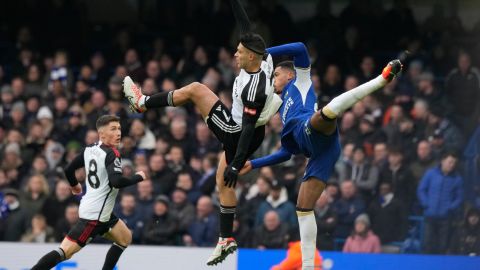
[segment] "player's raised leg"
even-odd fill
[[[391,60],[383,70],[382,74],[375,78],[369,81],[336,97],[329,103],[311,117],[311,124],[314,129],[328,135],[332,134],[336,129],[336,118],[366,96],[381,88],[394,79],[399,74],[402,69],[402,63],[398,60]]]
[[[317,200],[325,189],[325,183],[318,179],[313,177],[310,177],[301,184],[299,191],[297,203],[297,214],[299,226],[301,242],[302,260],[302,270],[314,270],[314,260],[316,247],[317,231],[317,226],[313,209]]]
[[[109,250],[108,250],[102,270],[112,270],[115,266],[123,252],[132,242],[132,234],[126,225],[122,220],[119,220],[110,231],[103,235],[105,238],[113,241],[113,243]]]
[[[123,91],[126,97],[129,102],[132,109],[139,112],[143,112],[148,109],[165,107],[170,106],[180,106],[192,101],[205,119],[213,106],[219,99],[210,89],[201,83],[195,82],[176,90],[158,93],[151,96],[143,95],[140,88],[135,84],[129,76],[124,77]]]
[[[235,191],[233,188],[224,185],[224,172],[227,165],[226,162],[225,153],[223,153],[220,158],[216,176],[216,180],[219,194],[220,206],[220,235],[219,240],[213,252],[207,261],[207,265],[215,265],[223,261],[226,257],[237,249],[237,244],[233,236],[233,224],[237,201]]]
[[[43,256],[37,263],[37,264],[30,269],[34,270],[47,270],[52,268],[61,262],[69,259],[82,248],[81,246],[65,237],[59,248],[52,251]]]

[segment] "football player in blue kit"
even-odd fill
[[[316,100],[310,75],[310,64],[308,52],[303,43],[292,43],[266,49],[271,56],[284,55],[293,56],[293,62],[287,61],[279,63],[274,71],[275,80],[274,84],[276,92],[281,95],[283,103],[279,110],[283,126],[281,137],[281,147],[276,153],[246,162],[240,173],[242,175],[253,169],[288,161],[292,155],[302,154],[309,158],[299,191],[297,203],[297,213],[300,231],[302,255],[302,269],[314,269],[314,257],[317,229],[313,209],[316,202],[325,188],[325,183],[330,177],[341,150],[336,120],[338,116],[366,96],[390,82],[403,69],[400,60],[393,60],[384,68],[382,74],[368,82],[338,96],[320,110],[316,111]]]

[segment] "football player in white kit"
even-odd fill
[[[281,98],[274,93],[273,82],[273,64],[271,56],[267,55],[265,42],[261,36],[251,32],[249,19],[238,0],[230,0],[236,18],[239,24],[241,36],[235,56],[238,65],[241,70],[234,83],[232,94],[233,101],[231,112],[219,99],[216,94],[203,84],[196,82],[179,89],[150,96],[143,95],[141,91],[127,75],[124,80],[124,93],[134,111],[141,112],[150,109],[171,106],[180,106],[192,101],[205,120],[209,128],[222,143],[225,151],[219,163],[216,180],[220,201],[220,235],[218,243],[213,253],[207,261],[207,265],[215,265],[223,261],[226,257],[238,248],[232,233],[234,216],[237,203],[235,188],[239,170],[244,164],[248,157],[253,154],[263,141],[266,123],[277,111],[281,104]]]
[[[65,174],[72,188],[72,193],[78,195],[82,193],[82,187],[75,176],[75,170],[85,167],[86,173],[86,193],[80,202],[79,213],[80,219],[63,240],[59,248],[48,253],[39,260],[32,270],[44,270],[51,269],[59,263],[70,258],[93,239],[97,234],[114,242],[107,254],[102,270],[113,270],[124,249],[131,243],[132,234],[124,222],[113,215],[112,211],[119,188],[136,184],[146,178],[145,172],[140,171],[130,178],[122,177],[121,159],[120,154],[116,148],[120,144],[121,134],[120,120],[117,116],[109,115],[104,115],[97,120],[96,125],[100,139],[97,143],[87,146],[65,169]]]

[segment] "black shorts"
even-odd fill
[[[99,235],[101,236],[109,231],[113,227],[114,227],[119,220],[116,216],[112,214],[109,221],[105,222],[101,222],[96,220],[92,220],[80,219],[69,232],[66,237],[68,239],[71,241],[76,242],[79,246],[83,247],[89,243],[92,239]]]
[[[206,122],[209,128],[223,145],[225,152],[226,160],[228,165],[234,158],[241,134],[241,127],[234,121],[230,111],[219,99],[210,111]],[[256,151],[263,141],[265,134],[265,126],[260,126],[255,129],[254,137],[249,145],[247,158],[250,156]]]

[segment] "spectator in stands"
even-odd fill
[[[381,182],[379,189],[379,195],[370,205],[368,211],[371,220],[373,232],[379,237],[382,244],[383,245],[396,241],[403,241],[407,231],[408,223],[407,211],[403,202],[395,198],[392,188],[392,184],[389,182]]]
[[[443,152],[448,151],[462,151],[465,142],[463,134],[461,132],[455,124],[445,117],[445,109],[438,107],[431,107],[429,111],[428,121],[428,125],[426,127],[424,136],[427,140],[431,141],[436,157],[441,156]]]
[[[251,246],[252,238],[252,234],[249,228],[248,224],[246,224],[242,222],[237,219],[235,219],[233,225],[233,237],[236,241],[239,247],[246,248],[250,248]]]
[[[208,153],[218,153],[220,148],[220,145],[217,140],[212,137],[211,133],[206,124],[202,121],[198,121],[196,125],[196,133],[195,131],[196,137],[196,141],[195,150],[194,154],[203,157]]]
[[[463,201],[463,182],[462,178],[456,169],[457,162],[458,158],[456,154],[449,152],[443,155],[439,166],[429,169],[425,174],[420,182],[417,190],[417,194],[420,204],[424,208],[425,224],[425,252],[432,254],[442,254],[446,252],[447,248],[448,240],[450,236],[450,227],[454,214],[460,207]]]
[[[364,212],[366,208],[363,200],[356,193],[356,187],[354,183],[350,180],[345,180],[341,185],[341,196],[339,200],[333,205],[334,209],[338,216],[338,222],[337,226],[335,230],[335,236],[341,238],[346,238],[352,230],[354,222],[358,215]]]
[[[5,228],[0,229],[0,233],[2,230],[4,234],[0,238],[4,241],[19,241],[23,233],[25,232],[29,225],[30,220],[27,214],[25,207],[21,203],[19,199],[20,196],[17,190],[13,189],[5,189],[3,192],[4,196],[4,200],[8,206],[8,215],[6,219],[2,225]]]
[[[137,149],[152,150],[155,148],[155,137],[153,133],[149,130],[141,120],[137,119],[136,119],[131,123],[130,130],[130,136],[133,138],[136,143]]]
[[[415,187],[418,186],[419,181],[423,176],[426,170],[434,166],[436,162],[432,155],[431,150],[431,145],[427,140],[423,140],[418,143],[416,152],[417,156],[410,165],[410,169],[414,178],[415,182]]]
[[[170,194],[175,187],[176,183],[176,175],[166,164],[163,155],[155,153],[156,154],[151,155],[149,161],[149,166],[151,170],[151,176],[152,182],[154,186],[155,193],[164,194]]]
[[[127,70],[129,75],[137,81],[142,82],[146,77],[145,71],[141,63],[138,55],[137,50],[131,48],[126,51],[124,60],[125,60],[124,64]]]
[[[475,126],[479,111],[476,103],[480,98],[480,73],[478,69],[472,66],[470,55],[463,51],[458,54],[457,67],[450,71],[445,80],[445,89],[446,99],[448,100],[452,107],[453,118],[463,131],[468,135]]]
[[[453,254],[463,255],[476,256],[480,255],[480,211],[475,208],[471,208],[467,213],[465,217],[464,223],[458,228],[451,239],[450,249],[450,253]]]
[[[33,218],[33,215],[40,212],[44,205],[48,197],[49,193],[49,187],[47,181],[43,175],[32,175],[29,179],[23,195],[20,200],[22,205],[26,211],[29,219]]]
[[[143,214],[136,206],[136,201],[135,196],[131,193],[122,193],[119,206],[120,205],[119,209],[115,211],[116,216],[123,221],[132,232],[132,239],[133,243],[140,243],[141,239],[142,232],[144,225],[144,219],[147,217],[142,215]]]
[[[23,242],[40,243],[55,242],[55,236],[52,227],[48,226],[46,220],[45,216],[39,214],[35,214],[31,220],[31,227],[22,235],[21,240]]]
[[[57,223],[65,214],[65,210],[67,206],[74,203],[78,204],[78,199],[71,194],[70,184],[66,180],[62,180],[57,182],[55,186],[55,193],[46,199],[40,212],[45,216],[47,223],[50,227],[55,227]]]
[[[360,131],[355,141],[355,144],[364,146],[367,153],[370,156],[373,152],[373,144],[380,142],[386,142],[386,137],[384,133],[381,129],[377,129],[375,126],[375,120],[373,116],[369,115],[365,115],[360,119],[359,130]]]
[[[151,216],[153,207],[154,199],[153,192],[154,190],[152,181],[149,179],[144,179],[144,180],[138,183],[137,184],[137,208],[140,213],[141,213],[142,217],[147,217]]]
[[[425,72],[419,75],[417,86],[418,91],[417,91],[416,97],[427,102],[428,106],[436,107],[444,105],[444,102],[441,90],[435,86],[434,81],[434,75],[429,72]]]
[[[56,241],[59,242],[63,239],[78,221],[79,219],[79,207],[77,203],[73,203],[68,205],[65,209],[64,216],[60,219],[58,221],[56,225],[55,226]]]
[[[191,175],[187,172],[183,171],[178,174],[177,179],[176,187],[185,190],[187,193],[187,197],[189,201],[193,204],[196,204],[198,199],[200,198],[202,194],[201,193],[198,188],[194,185]]]
[[[176,175],[182,171],[187,171],[191,172],[193,170],[186,163],[184,156],[183,148],[180,146],[176,145],[172,145],[166,157],[168,166],[172,172],[173,171]]]
[[[266,201],[266,199],[270,193],[271,184],[269,179],[261,175],[259,175],[256,180],[254,185],[251,186],[248,192],[245,196],[245,200],[246,200],[243,204],[239,204],[239,208],[237,211],[237,216],[242,222],[247,224],[250,228],[254,227],[257,214],[261,204]]]
[[[385,167],[380,173],[380,178],[382,182],[388,181],[392,183],[393,191],[396,198],[404,202],[407,210],[409,209],[413,201],[415,194],[414,178],[409,168],[404,163],[403,151],[392,147],[389,151],[388,160],[388,167]]]
[[[275,210],[270,210],[263,216],[263,222],[255,228],[252,247],[260,249],[282,249],[286,248],[290,237],[288,224],[280,221],[279,215]]]
[[[333,207],[330,203],[330,196],[328,193],[324,192],[316,202],[316,206],[314,210],[316,215],[317,233],[317,243],[316,245],[319,250],[334,250],[334,240],[333,236],[338,220],[337,215]]]
[[[143,233],[143,244],[164,245],[174,245],[177,243],[179,234],[177,234],[178,228],[178,222],[177,217],[172,214],[169,210],[170,201],[166,195],[160,195],[155,198],[154,208],[153,211],[153,215],[146,223]]]
[[[355,185],[359,193],[366,202],[368,202],[372,199],[376,192],[379,175],[378,167],[374,166],[367,160],[364,148],[360,146],[354,147],[352,162],[346,165],[344,170],[339,171],[339,177],[340,183],[346,180],[351,180]]]
[[[196,185],[203,195],[211,195],[215,191],[216,179],[216,174],[218,161],[217,154],[209,153],[201,160],[202,174],[196,182]]]
[[[171,212],[178,218],[179,222],[178,227],[178,231],[181,233],[186,232],[194,220],[195,218],[195,207],[188,200],[186,191],[180,188],[175,188],[172,194]]]
[[[388,164],[388,151],[387,144],[384,142],[377,142],[379,143],[375,143],[373,151],[372,165],[377,167],[379,171],[383,170]]]
[[[255,226],[258,227],[264,222],[266,213],[272,210],[276,212],[279,216],[280,222],[288,224],[289,228],[293,230],[298,227],[298,221],[296,217],[296,212],[295,207],[288,199],[286,190],[283,184],[278,180],[272,180],[270,192],[268,196],[265,201],[260,204],[256,217]]]
[[[214,211],[212,202],[210,197],[206,196],[202,196],[198,201],[196,210],[196,214],[195,219],[188,229],[188,234],[184,235],[183,240],[186,246],[191,246],[193,245],[198,246],[214,246],[217,240],[218,233],[219,227],[218,215]]]
[[[20,180],[22,177],[23,171],[27,168],[27,164],[24,164],[21,158],[21,154],[20,145],[15,142],[10,142],[5,146],[4,151],[3,159],[1,162],[1,168],[8,172],[9,171],[16,171],[17,175],[14,177],[9,177],[9,186],[15,188],[20,188]]]
[[[354,229],[352,233],[348,238],[343,248],[343,252],[348,253],[380,253],[381,250],[380,241],[377,235],[374,234],[370,228],[370,222],[369,218],[367,214],[360,214],[355,220]]]

